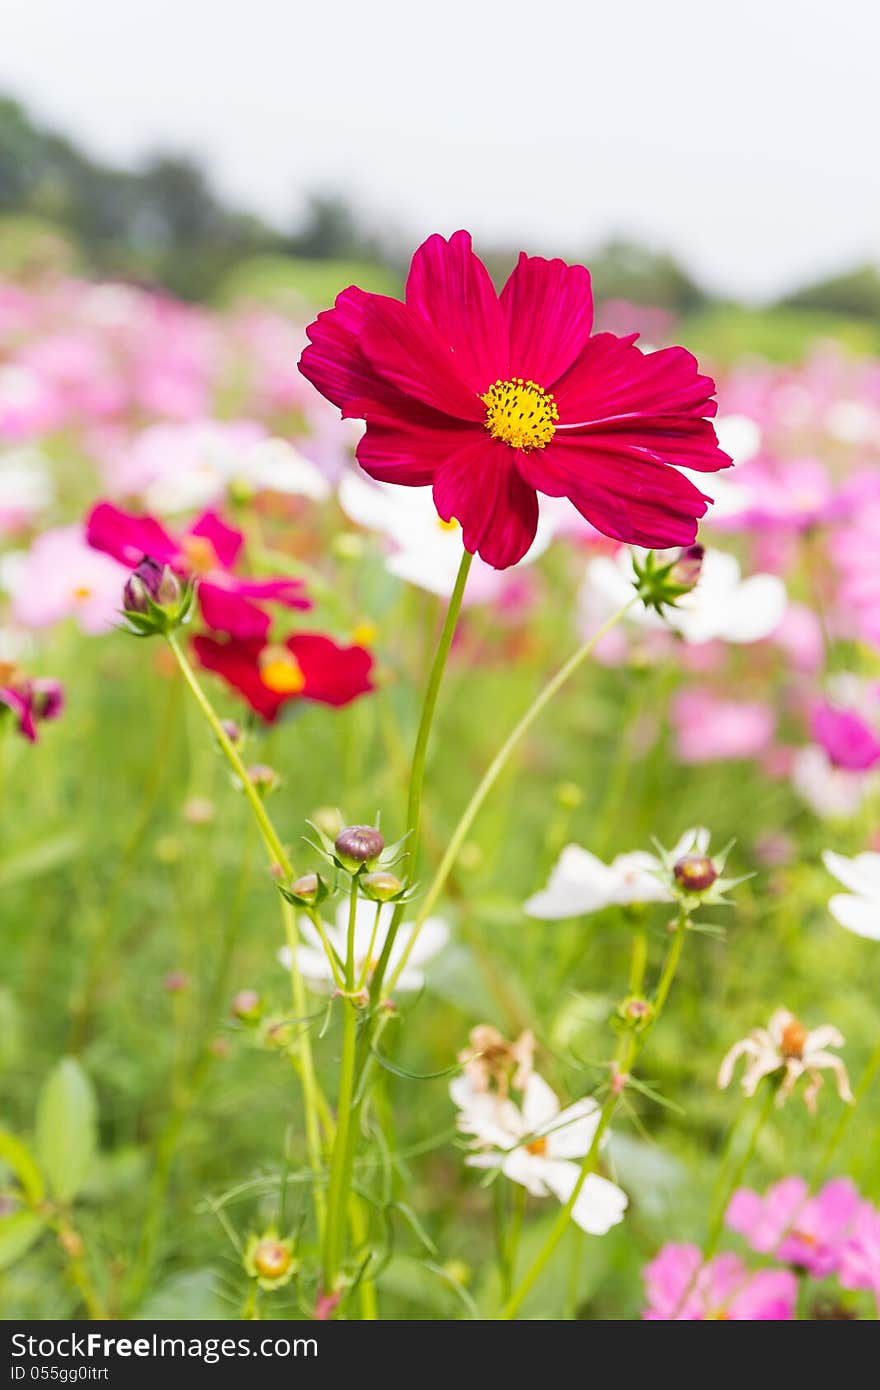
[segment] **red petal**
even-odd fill
[[[373,662],[370,653],[360,646],[340,647],[329,638],[319,634],[303,633],[289,637],[285,644],[300,666],[306,682],[301,696],[339,708],[372,689],[371,675]]]
[[[578,511],[600,531],[617,540],[650,548],[664,548],[692,543],[696,535],[698,519],[704,515],[709,500],[686,477],[654,455],[633,449],[614,452],[596,446],[592,436],[577,435],[565,436],[558,433],[546,450],[520,456],[520,467],[533,487],[552,496],[568,496]]]
[[[696,359],[682,347],[672,347],[645,354],[634,343],[634,337],[619,338],[608,332],[591,338],[578,359],[553,389],[562,426],[618,421],[637,424],[640,417],[669,416],[702,417],[713,416],[718,408],[713,398],[716,388],[713,379],[699,373]]]
[[[193,641],[193,649],[200,665],[205,669],[216,673],[243,696],[250,706],[268,722],[273,722],[288,696],[271,691],[263,684],[259,671],[258,660],[264,645],[263,640],[221,642],[204,636],[196,636]]]
[[[159,563],[171,563],[179,557],[179,545],[156,519],[150,516],[137,516],[123,511],[110,503],[102,502],[95,506],[86,520],[86,535],[89,546],[108,554],[133,570],[147,554]]]
[[[213,511],[206,511],[193,525],[186,534],[206,539],[213,549],[221,566],[225,569],[230,569],[234,564],[244,544],[244,536],[242,532],[230,527]]]
[[[239,593],[209,582],[202,582],[198,589],[199,606],[205,622],[213,630],[227,633],[234,638],[245,640],[254,639],[264,640],[270,627],[270,618],[254,603]]]
[[[360,340],[362,352],[375,371],[388,383],[409,397],[454,418],[476,421],[485,418],[485,408],[477,393],[467,385],[457,370],[450,352],[434,328],[412,309],[396,300],[373,295],[365,309],[364,327]]]
[[[538,506],[535,490],[525,482],[517,470],[517,459],[522,457],[503,442],[482,436],[462,445],[438,470],[433,487],[434,502],[441,517],[447,521],[454,519],[461,524],[465,548],[478,554],[486,563],[498,569],[504,569],[518,562],[530,547],[537,530]]]
[[[570,266],[561,260],[522,255],[501,292],[500,301],[509,327],[510,343],[509,375],[533,380],[546,389],[550,388],[574,362],[589,339],[593,314],[590,273],[581,265]]]
[[[414,254],[406,286],[406,304],[432,326],[453,357],[457,373],[475,393],[482,394],[497,377],[508,377],[508,345],[506,325],[496,293],[486,268],[473,252],[469,232],[457,231],[448,241],[436,234],[427,239]]]
[[[364,471],[377,480],[412,486],[424,486],[433,482],[437,469],[469,439],[475,436],[482,439],[484,431],[477,432],[472,424],[463,425],[435,412],[422,408],[421,418],[408,411],[410,418],[389,419],[370,416],[366,432],[359,442],[356,451],[357,458]]]
[[[332,309],[322,312],[306,331],[311,343],[301,356],[298,369],[321,393],[339,407],[345,417],[362,418],[368,405],[393,403],[399,395],[387,383],[381,380],[364,358],[360,345],[366,306],[373,297],[352,285],[339,294]]]

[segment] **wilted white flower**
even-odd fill
[[[609,864],[576,844],[569,844],[562,852],[545,889],[527,900],[523,909],[529,916],[546,920],[559,920],[591,913],[613,905],[672,901],[674,896],[663,876],[664,865],[656,855],[643,851],[635,851],[618,856]],[[673,862],[686,853],[706,854],[711,833],[705,828],[687,830],[667,857]]]
[[[815,1112],[817,1096],[823,1080],[821,1072],[828,1069],[835,1075],[839,1097],[848,1103],[853,1100],[845,1067],[841,1059],[828,1049],[841,1047],[846,1040],[834,1025],[824,1025],[810,1031],[787,1009],[778,1009],[772,1015],[766,1028],[757,1028],[731,1048],[722,1061],[718,1078],[718,1086],[725,1090],[732,1080],[737,1060],[741,1057],[748,1059],[742,1079],[742,1089],[747,1096],[753,1096],[763,1078],[782,1072],[775,1103],[781,1106],[802,1076],[808,1077],[804,1097],[808,1110]]]
[[[822,855],[826,868],[850,891],[845,894],[836,894],[829,900],[829,911],[841,925],[858,935],[880,941],[880,853],[866,851],[850,859],[828,849]]]
[[[540,1076],[533,1072],[525,1083],[521,1108],[508,1098],[478,1087],[467,1073],[455,1077],[450,1086],[451,1097],[459,1111],[458,1128],[473,1139],[476,1151],[469,1154],[465,1162],[474,1168],[499,1169],[503,1175],[525,1187],[535,1197],[554,1195],[563,1203],[569,1200],[579,1177],[580,1165],[575,1161],[590,1152],[602,1110],[592,1098],[585,1098],[562,1110],[554,1092]],[[629,1199],[617,1185],[596,1174],[588,1175],[572,1210],[572,1219],[589,1234],[602,1235],[621,1221]]]
[[[379,908],[378,926],[374,935],[377,908],[374,902],[358,899],[354,938],[355,978],[359,979],[367,964],[367,981],[381,954],[394,912],[394,906],[388,902]],[[446,921],[430,916],[424,922],[396,987],[400,992],[419,990],[425,982],[422,967],[443,948],[450,936]],[[310,921],[303,916],[300,929],[305,942],[297,948],[297,959],[303,978],[317,991],[332,990],[335,984],[332,968],[321,943],[320,935]],[[343,962],[346,957],[349,904],[341,903],[337,910],[335,926],[326,927],[326,936]],[[392,976],[412,936],[413,926],[403,923],[398,930],[389,959],[388,972]],[[279,953],[280,962],[289,970],[290,950],[284,946]]]

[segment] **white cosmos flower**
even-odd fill
[[[829,910],[838,922],[852,932],[863,937],[880,940],[880,852],[863,852],[850,859],[830,850],[825,850],[822,857],[827,869],[850,892],[835,895],[830,899]]]
[[[370,951],[370,972],[377,962],[383,948],[394,912],[393,904],[383,904],[379,910],[379,923],[373,940],[373,930],[376,919],[377,904],[360,898],[357,905],[354,940],[355,978],[359,980]],[[443,948],[450,936],[446,922],[439,918],[430,917],[425,920],[395,989],[405,992],[420,989],[424,983],[423,967]],[[315,927],[303,916],[300,920],[300,930],[305,942],[297,948],[298,965],[307,983],[317,991],[332,990],[335,984],[332,970]],[[338,905],[335,926],[326,927],[326,936],[343,962],[346,956],[349,907],[347,903]],[[413,934],[413,926],[403,922],[398,931],[389,957],[388,976],[393,974]],[[290,965],[290,949],[284,946],[279,953],[279,960],[288,970]]]
[[[503,1175],[525,1187],[535,1197],[554,1195],[563,1203],[568,1202],[580,1174],[579,1160],[589,1153],[600,1118],[600,1106],[588,1097],[561,1111],[558,1098],[543,1079],[533,1072],[525,1085],[521,1107],[495,1093],[475,1088],[472,1078],[465,1074],[454,1077],[449,1092],[459,1111],[458,1128],[472,1138],[476,1151],[469,1154],[465,1163],[478,1168],[499,1168]],[[622,1220],[629,1199],[617,1185],[596,1174],[589,1174],[572,1209],[572,1218],[586,1233],[602,1235]]]
[[[374,482],[361,472],[349,471],[342,479],[338,492],[340,505],[348,517],[359,525],[387,537],[395,547],[385,560],[388,571],[406,582],[442,597],[451,596],[463,553],[462,533],[457,523],[443,521],[437,513],[430,487],[397,487],[391,484]],[[493,569],[475,556],[465,594],[465,603],[492,601],[506,584],[505,573]],[[537,559],[550,543],[555,528],[548,516],[541,518],[535,540],[520,564],[528,564]]]
[[[688,642],[697,644],[717,640],[740,644],[755,642],[770,635],[781,622],[787,603],[786,591],[782,580],[772,574],[758,574],[742,579],[739,561],[730,553],[708,549],[704,554],[699,581],[693,590],[681,597],[662,617],[639,601],[629,610],[628,619],[651,628],[671,627]],[[588,565],[581,597],[582,608],[588,622],[597,626],[632,597],[633,564],[630,550],[624,547],[614,558],[598,556]]]
[[[273,437],[255,437],[250,425],[207,421],[178,424],[166,422],[149,427],[134,440],[121,475],[140,485],[146,506],[163,514],[205,507],[222,498],[231,486],[245,486],[257,492],[267,490],[302,496],[320,502],[330,496],[330,485],[318,467],[284,439]]]
[[[657,856],[644,851],[635,851],[617,856],[609,865],[575,843],[566,846],[551,874],[547,887],[527,900],[523,909],[529,916],[546,920],[559,920],[591,913],[612,905],[672,901],[672,895],[660,876],[664,867]],[[711,833],[703,827],[687,830],[668,854],[673,863],[687,853],[706,854]]]
[[[0,451],[0,527],[17,525],[27,521],[43,509],[52,501],[54,492],[52,478],[45,456],[35,448],[28,446]]]

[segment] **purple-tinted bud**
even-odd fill
[[[699,581],[701,574],[704,555],[704,547],[699,544],[695,544],[682,550],[670,573],[670,577],[676,585],[688,590],[693,589]]]
[[[123,608],[130,612],[145,613],[149,611],[149,600],[160,607],[167,607],[178,602],[181,595],[181,587],[177,578],[168,566],[160,564],[149,556],[145,556],[126,582],[123,592]]]
[[[254,764],[247,769],[248,780],[256,789],[265,795],[274,791],[280,786],[281,779],[278,773],[267,764]]]
[[[44,720],[52,720],[58,718],[63,710],[65,702],[64,688],[60,682],[51,678],[35,678],[31,685],[34,715],[38,718]]]
[[[384,839],[380,832],[372,826],[362,825],[353,825],[345,828],[335,839],[335,849],[343,860],[349,860],[359,864],[375,859],[384,849]]]
[[[236,721],[229,719],[225,719],[221,721],[221,726],[226,736],[234,746],[238,745],[242,740],[242,731],[240,726]]]
[[[296,879],[291,885],[291,893],[304,902],[314,902],[320,892],[320,879],[316,873],[307,873]]]
[[[184,971],[173,971],[164,977],[163,983],[163,987],[168,994],[176,994],[184,992],[188,989],[190,982],[189,976]]]
[[[718,877],[718,872],[710,858],[702,855],[692,854],[683,857],[674,864],[673,873],[678,884],[688,892],[695,893],[705,892],[714,884]]]

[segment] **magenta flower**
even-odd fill
[[[271,620],[259,604],[271,601],[292,609],[309,609],[311,603],[305,596],[302,581],[287,578],[247,579],[232,572],[245,540],[242,533],[226,525],[215,512],[207,511],[181,535],[174,537],[155,517],[131,515],[107,502],[98,503],[87,518],[87,538],[91,546],[112,556],[133,571],[146,556],[186,577],[198,579],[198,602],[207,626],[243,641],[266,638]]]
[[[859,1195],[852,1183],[845,1179],[837,1179],[826,1184],[816,1196],[810,1198],[808,1184],[801,1177],[791,1176],[771,1186],[762,1198],[757,1192],[744,1188],[734,1193],[726,1214],[727,1225],[744,1236],[752,1249],[759,1253],[772,1255],[782,1263],[804,1269],[816,1278],[824,1278],[838,1270],[843,1249],[852,1230],[861,1202]]]
[[[839,1273],[838,1277],[842,1286],[849,1289],[867,1289],[872,1291],[876,1299],[880,1315],[880,1211],[869,1202],[863,1202],[856,1213],[852,1235],[841,1251]]]
[[[880,760],[880,741],[867,723],[856,712],[839,708],[823,701],[817,704],[812,711],[810,721],[812,737],[824,750],[832,766],[849,772],[861,772],[871,770]]]
[[[431,487],[440,518],[460,522],[465,547],[496,568],[508,568],[523,557],[536,535],[539,493],[568,499],[595,528],[620,541],[661,548],[691,544],[709,500],[676,467],[711,473],[732,463],[720,450],[710,418],[715,414],[714,381],[699,373],[694,357],[679,346],[643,354],[633,335],[593,334],[591,281],[586,268],[523,254],[499,296],[464,230],[447,240],[434,234],[414,253],[404,303],[350,287],[307,329],[311,343],[300,360],[301,372],[347,416],[366,420],[367,429],[356,450],[361,467],[376,480]]]
[[[41,722],[57,719],[64,709],[64,692],[61,683],[51,678],[36,678],[26,677],[0,663],[0,704],[9,709],[17,721],[18,731],[31,742],[37,742],[37,725]]]
[[[703,1265],[701,1251],[696,1245],[671,1243],[664,1246],[655,1258],[643,1271],[649,1304],[643,1314],[645,1320],[793,1320],[797,1294],[797,1283],[793,1274],[786,1270],[767,1270],[751,1273],[735,1254],[723,1253]]]

